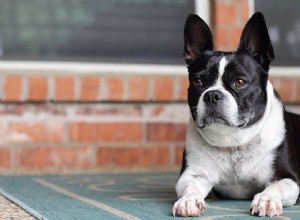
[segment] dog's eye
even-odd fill
[[[234,86],[238,88],[240,88],[245,87],[247,83],[243,80],[242,79],[238,79],[234,82]]]
[[[193,86],[198,87],[202,87],[203,84],[202,83],[201,79],[197,78],[195,80],[194,78],[192,82]]]

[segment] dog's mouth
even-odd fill
[[[198,128],[203,129],[210,126],[211,125],[223,125],[231,127],[244,128],[247,126],[248,122],[249,121],[243,122],[239,123],[241,124],[237,124],[237,125],[232,123],[225,118],[221,117],[212,117],[214,118],[208,117],[204,117],[206,118],[199,119],[195,121],[196,124]]]
[[[195,121],[198,127],[202,129],[206,128],[204,127],[209,127],[211,125],[215,124],[219,125],[223,125],[232,126],[232,124],[222,115],[218,113],[209,113],[204,116],[200,118],[199,118]]]
[[[230,116],[230,113],[226,113],[221,109],[206,109],[200,113],[196,110],[198,109],[191,108],[191,114],[195,123],[198,128],[203,129],[208,127],[212,125],[219,125],[238,128],[243,128],[247,127],[249,122],[249,118],[247,117],[242,117],[244,118],[239,117],[237,118]]]
[[[226,116],[217,112],[209,112],[211,113],[206,113],[204,116],[200,117],[195,117],[194,120],[198,128],[203,129],[212,125],[223,125],[231,127],[243,128],[247,127],[249,120],[238,120],[238,122],[234,122],[229,120]]]

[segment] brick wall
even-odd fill
[[[131,169],[176,169],[180,166],[185,134],[189,113],[186,101],[187,80],[185,67],[164,67],[134,66],[110,65],[107,69],[97,66],[72,64],[59,69],[55,64],[49,65],[28,66],[21,64],[0,65],[0,167],[2,172],[15,173],[26,173],[34,171],[45,172],[68,172]],[[212,5],[212,28],[215,36],[216,50],[234,50],[237,45],[241,30],[249,16],[249,6],[247,0],[215,0]],[[282,71],[272,76],[271,80],[285,102],[293,104],[300,104],[300,73],[293,74],[291,78]]]
[[[159,102],[186,101],[186,88],[187,82],[186,77],[181,75],[177,76],[170,76],[162,74],[157,76],[149,76],[132,75],[114,76],[104,75],[98,76],[86,74],[80,75],[70,75],[72,76],[60,75],[52,76],[51,74],[46,76],[36,75],[17,75],[11,73],[2,75],[1,81],[2,85],[0,93],[0,98],[3,103],[18,102],[24,103],[31,102],[37,103],[44,102],[117,102]]]
[[[244,26],[248,20],[250,16],[251,10],[249,0],[215,0],[211,1],[212,5],[212,20],[211,25],[213,29],[215,41],[215,49],[222,51],[229,51],[236,50],[240,39],[240,36]]]
[[[180,164],[182,151],[189,112],[186,102],[186,91],[188,84],[184,68],[182,68],[182,73],[167,74],[163,72],[159,74],[145,74],[139,75],[127,73],[114,74],[96,73],[81,73],[76,71],[72,74],[59,74],[60,70],[45,74],[29,73],[34,71],[27,70],[25,74],[20,74],[20,70],[2,70],[0,92],[1,96],[0,113],[0,166],[3,172],[9,172],[13,173],[39,171],[65,171],[139,169],[177,169]],[[273,77],[272,82],[287,103],[300,103],[300,78]]]
[[[37,171],[47,172],[58,171],[102,170],[139,169],[171,169],[179,165],[189,111],[185,103],[186,97],[187,80],[184,73],[185,67],[179,67],[179,71],[164,72],[150,71],[145,66],[141,66],[145,71],[140,74],[138,70],[127,72],[121,69],[129,69],[119,65],[114,72],[107,70],[87,70],[89,65],[85,63],[84,71],[68,69],[72,64],[57,70],[48,70],[52,67],[28,68],[18,64],[14,65],[10,64],[1,69],[0,94],[1,101],[0,108],[0,166],[3,172],[18,173]]]
[[[28,104],[24,105],[8,104],[0,105],[1,117],[0,127],[1,143],[1,166],[15,172],[36,169],[47,170],[73,168],[81,169],[94,168],[104,169],[137,168],[169,168],[176,165],[177,148],[182,147],[186,126],[186,120],[188,113],[186,106],[179,104],[140,104],[135,103],[129,104],[90,104],[86,103],[62,104],[45,103],[41,104]]]

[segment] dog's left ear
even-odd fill
[[[238,51],[247,52],[262,65],[265,70],[268,70],[270,64],[275,58],[273,49],[268,32],[263,14],[257,11],[250,19],[243,30],[242,34],[238,48]]]
[[[183,56],[185,61],[188,65],[193,61],[199,57],[204,51],[213,50],[213,39],[212,34],[208,26],[198,15],[194,14],[190,14],[187,18],[184,29],[184,52]]]

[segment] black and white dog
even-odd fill
[[[252,215],[267,216],[279,216],[282,212],[282,206],[292,206],[296,203],[299,193],[300,161],[300,116],[286,112],[283,105],[268,79],[268,72],[270,63],[274,58],[274,54],[270,39],[263,15],[259,13],[255,13],[248,22],[243,31],[237,51],[233,52],[225,52],[213,51],[213,39],[210,29],[201,18],[193,14],[189,15],[186,22],[184,32],[184,58],[188,66],[189,76],[188,101],[191,114],[187,132],[182,168],[176,187],[178,199],[173,208],[173,214],[180,216],[197,216],[205,211],[205,199],[211,190],[223,198],[238,199],[253,199],[250,209]]]

